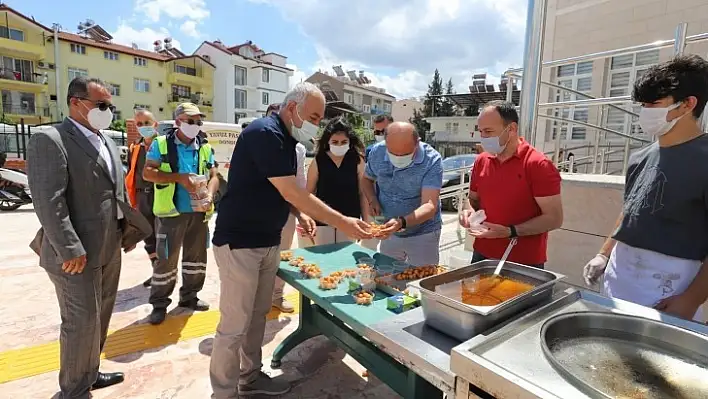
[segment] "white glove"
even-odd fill
[[[607,256],[602,254],[598,254],[584,266],[583,273],[583,277],[585,281],[586,285],[591,286],[596,285],[599,279],[604,273],[608,260]]]

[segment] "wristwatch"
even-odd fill
[[[515,226],[513,225],[508,226],[510,233],[509,238],[514,238],[518,237],[518,234]]]
[[[406,229],[407,225],[406,219],[403,217],[398,217],[397,219],[401,225],[401,228],[397,231],[401,231]]]

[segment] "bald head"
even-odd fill
[[[143,126],[156,126],[156,121],[154,116],[151,111],[144,109],[140,109],[135,111],[134,118],[138,127]]]
[[[413,153],[418,145],[419,137],[413,124],[406,122],[393,122],[386,128],[386,146],[389,152],[394,155],[408,155]]]

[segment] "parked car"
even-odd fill
[[[460,171],[455,169],[465,168],[470,170],[477,156],[476,154],[463,154],[448,157],[442,160],[443,170],[443,188],[448,187],[455,186],[460,184]],[[457,211],[459,206],[458,201],[458,197],[445,198],[442,202],[442,206],[444,210],[453,211]]]

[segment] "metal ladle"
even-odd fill
[[[499,276],[502,269],[512,249],[516,244],[517,242],[517,238],[515,237],[513,238],[512,238],[496,268],[493,275],[495,277]]]

